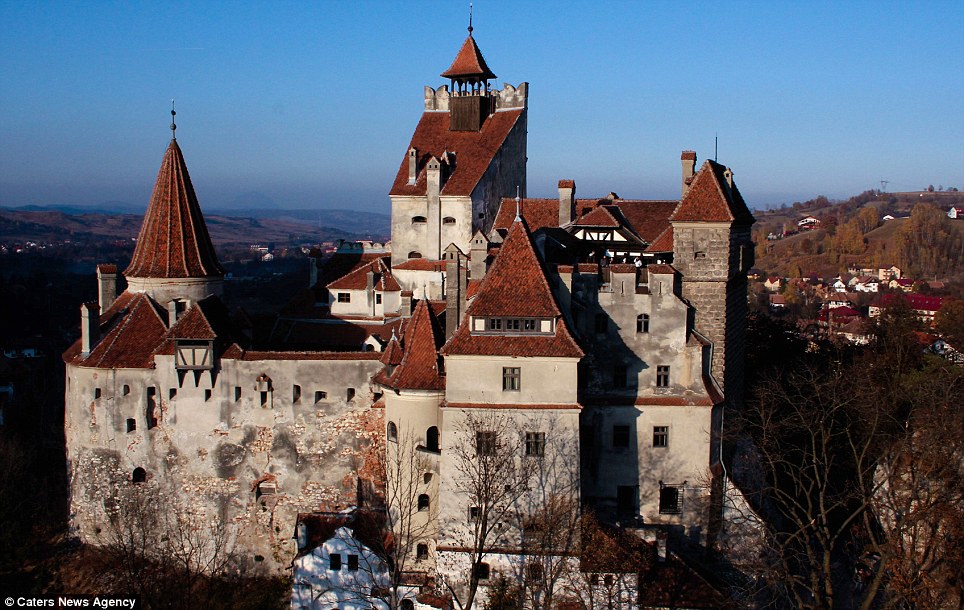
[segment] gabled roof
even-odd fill
[[[402,360],[402,349],[396,336],[393,334],[380,360],[384,364],[388,366],[396,366],[400,364]]]
[[[558,198],[525,198],[520,200],[519,211],[530,230],[534,232],[546,227],[557,227],[559,223],[559,208],[560,204]],[[507,231],[512,225],[516,216],[516,203],[514,198],[504,197],[502,201],[493,225],[493,229]]]
[[[406,324],[402,343],[401,358],[393,372],[389,375],[385,369],[374,378],[377,383],[396,389],[423,390],[439,390],[444,389],[445,382],[439,367],[438,349],[441,345],[444,334],[427,302],[421,299],[417,304],[411,318]],[[398,356],[387,355],[390,361]],[[383,356],[382,362],[391,365]]]
[[[427,160],[433,156],[439,159],[447,151],[455,153],[455,166],[439,193],[443,195],[470,196],[501,147],[507,136],[523,114],[524,109],[499,111],[488,117],[483,123],[479,131],[450,131],[450,117],[448,112],[424,112],[406,151],[415,148],[418,154],[418,175],[414,184],[409,184],[408,157],[404,155],[389,195],[425,196],[426,192],[427,173],[425,167]]]
[[[101,327],[102,338],[86,358],[81,354],[79,341],[64,354],[65,361],[72,362],[81,366],[99,368],[154,368],[153,353],[156,347],[164,341],[167,330],[162,313],[148,296],[142,293],[130,293],[125,291],[103,315]]]
[[[449,68],[441,74],[442,77],[457,80],[482,80],[495,79],[496,75],[489,69],[470,31],[470,32]]]
[[[523,219],[513,224],[496,258],[482,282],[476,295],[469,305],[466,314],[467,318],[483,316],[555,318],[555,333],[551,335],[472,335],[468,322],[463,322],[442,349],[444,355],[509,355],[526,357],[549,356],[580,358],[585,355],[570,333],[553,295],[541,263],[531,241],[531,236]]]
[[[671,217],[672,221],[732,222],[743,225],[753,224],[754,219],[734,182],[732,186],[729,185],[725,175],[727,168],[708,159],[694,177],[686,194]]]
[[[669,230],[669,247],[664,250],[672,250],[672,234],[669,219],[680,202],[676,201],[616,200],[614,204],[629,223],[631,229],[642,239],[653,244]]]
[[[574,224],[579,226],[602,227],[619,227],[620,223],[613,215],[607,206],[600,206],[575,220]]]
[[[646,249],[646,252],[669,252],[673,251],[673,230],[672,226],[668,226]]]
[[[176,140],[172,140],[164,156],[151,199],[140,230],[131,262],[124,274],[128,277],[151,278],[197,278],[223,276],[224,272],[219,263],[205,225],[183,156]]]
[[[387,256],[375,260],[367,264],[358,267],[346,275],[327,284],[328,290],[363,290],[367,288],[367,276],[368,272],[373,272],[374,291],[400,291],[401,288],[393,276],[390,269],[385,262]]]

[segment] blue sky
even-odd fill
[[[964,187],[964,1],[945,2],[497,2],[475,1],[475,38],[500,83],[530,82],[528,194],[553,196],[558,178],[575,178],[580,196],[592,196],[614,191],[626,198],[678,197],[681,149],[695,149],[701,160],[713,156],[715,134],[719,136],[719,161],[731,167],[751,207],[806,199],[819,194],[842,198],[890,181],[888,190],[911,190],[933,185]],[[266,197],[281,207],[353,208],[388,211],[387,193],[422,109],[422,85],[437,86],[466,34],[468,2],[53,2],[1,0],[0,15],[0,205],[125,202],[145,207],[169,136],[170,99],[177,98],[178,136],[204,209]]]

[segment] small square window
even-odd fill
[[[175,399],[177,395],[177,388],[170,388],[169,391],[169,401],[171,401]]]
[[[329,562],[329,569],[333,571],[340,571],[342,563],[342,559],[340,554],[331,554]]]
[[[521,388],[521,367],[503,367],[503,391],[519,391]]]
[[[134,418],[128,418],[126,421],[127,432],[130,433],[135,431],[136,429],[136,422]]]
[[[468,510],[468,518],[470,522],[478,522],[481,518],[481,508],[477,506],[471,506]]]
[[[669,387],[670,383],[670,366],[666,365],[657,365],[656,380],[656,386],[659,388],[664,388]]]
[[[650,317],[648,314],[641,314],[637,316],[637,333],[649,333]]]
[[[488,580],[490,577],[490,567],[488,563],[478,563],[475,568],[476,575],[479,580]]]
[[[427,544],[417,544],[417,560],[427,560],[429,556],[429,550]]]
[[[100,399],[102,394],[102,392],[101,388],[95,388],[94,393],[94,399]]]
[[[350,293],[340,292],[341,293],[337,293],[337,302],[342,303],[349,303],[350,301],[350,297],[351,297]]]
[[[122,388],[122,395],[125,396],[129,395],[131,391],[130,385],[126,384],[124,384]]]
[[[207,389],[205,390],[204,391],[204,401],[207,402],[212,398],[212,391],[211,389]]]
[[[665,485],[660,482],[659,503],[659,514],[679,514],[682,512],[681,505],[682,496],[681,491],[681,486],[671,485]]]
[[[380,293],[376,293],[375,298],[375,300],[376,304],[382,304],[382,294]]]
[[[347,567],[348,571],[357,571],[359,567],[359,555],[349,554],[347,557]]]
[[[322,391],[316,391],[315,394],[315,398],[314,403],[318,403],[327,398],[327,396],[326,392]]]
[[[478,431],[476,434],[476,445],[477,455],[482,456],[490,456],[495,455],[497,443],[497,434],[493,431]]]
[[[243,389],[239,386],[235,386],[234,391],[234,398],[235,402],[239,402],[241,398],[242,390]]]
[[[502,330],[502,322],[503,322],[501,318],[488,318],[487,323],[487,329],[490,331],[498,331]]]
[[[296,403],[300,402],[302,391],[301,385],[294,384],[292,388],[292,403]]]
[[[546,438],[546,434],[543,432],[525,432],[525,455],[529,457],[543,457],[545,452]]]
[[[630,427],[627,425],[613,425],[613,447],[620,448],[628,448],[630,439]]]
[[[669,426],[654,426],[653,431],[653,447],[663,448],[668,447],[668,442]]]
[[[346,401],[350,401],[355,398],[356,392],[355,388],[348,387],[346,391]]]

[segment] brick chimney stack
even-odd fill
[[[685,197],[688,191],[690,183],[695,174],[695,167],[697,159],[695,151],[683,151],[681,155],[682,175],[682,193],[681,197]]]
[[[100,338],[100,329],[99,320],[100,305],[96,302],[89,302],[81,305],[82,354],[85,356],[89,355],[92,350],[96,345]]]
[[[573,180],[560,180],[558,184],[559,202],[559,225],[561,226],[572,221],[575,214],[575,184]]]
[[[417,167],[418,153],[416,147],[411,147],[408,152],[408,185],[415,185],[417,178]]]

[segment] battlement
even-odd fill
[[[424,86],[424,107],[425,111],[449,112],[450,108],[450,101],[451,97],[488,96],[494,98],[496,111],[527,108],[528,94],[528,83],[524,82],[516,86],[506,83],[501,90],[490,90],[486,92],[471,91],[461,92],[454,92],[450,90],[448,85],[443,85],[435,89],[429,86]]]

